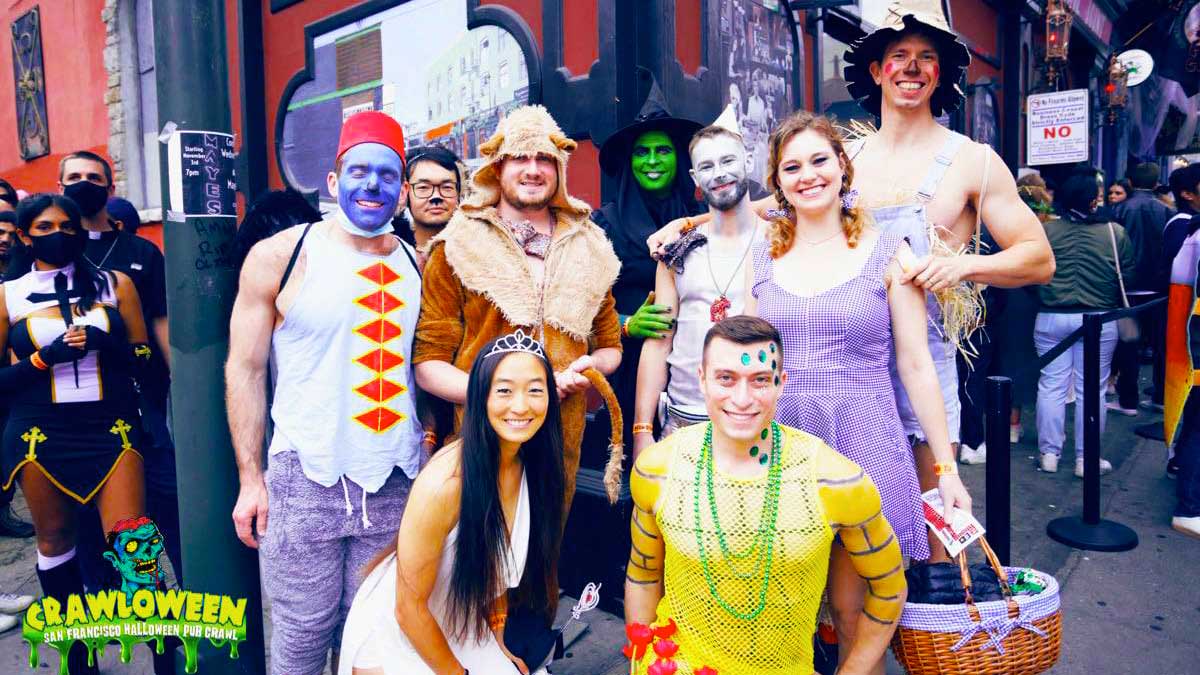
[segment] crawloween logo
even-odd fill
[[[36,670],[40,665],[39,648],[43,643],[60,654],[59,675],[69,675],[67,655],[77,641],[87,646],[89,663],[96,663],[109,643],[119,643],[121,662],[130,663],[133,647],[140,643],[154,643],[154,650],[161,653],[167,645],[166,638],[177,637],[184,647],[187,673],[198,672],[198,644],[205,638],[215,647],[229,646],[231,658],[238,658],[238,644],[246,639],[246,599],[170,588],[166,584],[166,576],[159,563],[163,550],[163,538],[155,523],[147,517],[119,521],[106,536],[108,548],[103,554],[120,576],[120,588],[61,598],[45,597],[32,604],[25,612],[22,637],[30,647],[29,667]]]

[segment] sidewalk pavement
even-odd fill
[[[1175,483],[1166,477],[1164,444],[1135,437],[1132,427],[1158,418],[1144,413],[1135,419],[1109,415],[1103,454],[1113,462],[1116,471],[1102,479],[1102,515],[1137,530],[1141,542],[1135,550],[1122,553],[1078,552],[1047,538],[1044,525],[1053,518],[1081,513],[1082,482],[1072,476],[1073,443],[1070,430],[1059,474],[1047,475],[1033,470],[1037,453],[1033,409],[1025,409],[1026,440],[1011,449],[1012,562],[1054,574],[1062,586],[1064,621],[1062,654],[1054,675],[1114,674],[1165,675],[1200,671],[1200,544],[1169,529]],[[555,675],[618,675],[628,672],[628,663],[619,652],[624,639],[622,619],[596,610],[582,617],[589,627],[567,648],[566,657],[552,666]],[[34,570],[35,552],[32,540],[0,539],[0,591],[39,594]],[[0,636],[0,673],[29,673],[28,650],[16,630]],[[131,664],[119,664],[116,647],[109,647],[102,662],[103,673],[151,674],[148,650],[137,648]],[[976,504],[975,513],[983,519],[985,466],[960,467]],[[575,599],[565,597],[560,607],[560,621],[568,616]],[[43,650],[41,668],[57,667],[57,658]],[[888,667],[889,675],[904,672],[893,660]],[[24,517],[28,516],[19,494],[15,505]],[[604,588],[604,594],[622,591]]]

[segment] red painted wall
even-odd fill
[[[950,0],[952,18],[955,31],[967,39],[972,47],[990,58],[999,60],[1000,56],[998,40],[998,16],[996,11],[981,0]],[[1000,76],[1000,71],[973,54],[972,62],[968,70],[968,82],[974,82],[982,77],[987,76],[995,80]]]
[[[701,0],[677,0],[676,4],[675,31],[676,54],[685,74],[695,75],[701,65],[701,42],[703,38],[701,31]]]
[[[575,0],[563,4],[563,26],[565,39],[563,45],[565,67],[574,75],[587,75],[592,63],[599,58],[599,33],[594,28],[597,22],[597,0]]]
[[[86,149],[106,157],[109,125],[104,98],[107,80],[103,59],[105,28],[101,16],[104,0],[9,0],[0,11],[0,25],[5,28],[0,46],[0,175],[17,187],[32,192],[56,190],[58,160],[65,154]],[[50,154],[28,162],[21,158],[18,140],[10,23],[35,6],[40,7]]]

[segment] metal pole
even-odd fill
[[[1078,549],[1116,552],[1130,550],[1138,546],[1138,535],[1130,528],[1120,523],[1100,518],[1100,381],[1100,339],[1102,322],[1099,315],[1085,314],[1083,318],[1084,364],[1084,426],[1084,462],[1083,517],[1071,516],[1054,519],[1046,526],[1047,535],[1056,541]]]
[[[233,217],[183,217],[172,213],[166,144],[160,151],[164,215],[164,235],[172,374],[173,429],[176,448],[184,566],[189,590],[247,598],[247,640],[239,645],[240,658],[231,661],[228,648],[212,649],[207,640],[201,640],[200,673],[265,673],[258,566],[255,552],[242,545],[234,535],[230,517],[239,486],[225,412],[223,366],[228,350],[228,322],[235,289],[235,271],[226,256],[237,224]],[[160,122],[176,124],[179,129],[231,133],[231,121],[224,7],[224,0],[156,0],[153,4],[157,95]]]
[[[1003,565],[1009,564],[1011,547],[1011,528],[1010,437],[1009,422],[1011,411],[1012,381],[1006,377],[993,376],[987,378],[985,443],[987,447],[986,480],[986,526],[988,540]]]
[[[1084,334],[1083,338],[1084,346],[1084,394],[1083,398],[1084,412],[1083,438],[1084,448],[1083,521],[1089,525],[1094,525],[1100,522],[1100,471],[1099,467],[1100,453],[1100,381],[1100,336],[1102,325],[1098,314],[1085,314],[1083,318]]]
[[[1001,32],[1003,119],[1001,138],[1002,142],[1002,157],[1011,172],[1015,175],[1019,167],[1022,99],[1020,54],[1022,37],[1020,7],[1022,3],[1015,0],[1010,0],[1003,5],[1002,18],[1004,28]]]

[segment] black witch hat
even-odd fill
[[[618,130],[602,143],[599,154],[600,166],[605,173],[614,177],[619,176],[623,164],[628,162],[633,143],[640,135],[649,131],[663,131],[671,138],[676,147],[677,154],[686,158],[687,149],[692,137],[703,125],[693,121],[672,116],[667,106],[665,98],[656,81],[652,81],[652,87],[639,113],[632,123]]]

